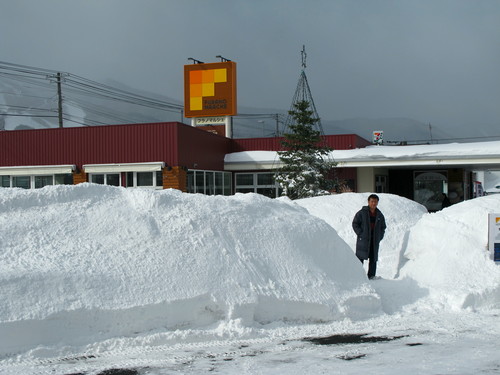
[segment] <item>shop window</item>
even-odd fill
[[[153,173],[149,172],[136,172],[137,179],[137,183],[136,186],[139,187],[147,187],[154,186],[153,181]]]
[[[120,186],[120,174],[118,173],[114,174],[107,174],[106,177],[106,182],[104,182],[108,185],[115,186]]]
[[[162,170],[155,172],[127,172],[125,180],[126,180],[125,185],[127,187],[139,187],[154,188],[158,189],[163,187],[163,181]]]
[[[41,188],[48,185],[53,185],[53,182],[54,180],[53,176],[34,176],[35,188]]]
[[[231,195],[232,190],[231,177],[231,173],[226,173],[223,173],[223,179],[224,183],[223,188],[223,194],[226,195]]]
[[[257,185],[274,185],[274,177],[272,173],[261,173],[257,174]]]
[[[92,174],[90,177],[90,181],[91,183],[100,184],[104,184],[105,176],[104,174]]]
[[[16,187],[20,188],[29,189],[31,188],[31,180],[30,176],[12,176],[12,187]]]
[[[28,189],[35,188],[37,189],[46,186],[57,184],[56,185],[66,184],[71,185],[73,184],[73,174],[57,174],[53,175],[39,175],[17,176],[0,176],[0,187],[16,187]]]
[[[222,173],[214,173],[214,180],[215,194],[218,195],[222,195],[224,192],[223,188],[224,184],[223,175]]]
[[[231,187],[231,172],[214,171],[192,170],[187,171],[187,193],[198,193],[210,195],[230,195],[232,190]]]
[[[195,174],[195,192],[205,194],[205,172],[203,171],[196,171]]]
[[[73,175],[69,173],[67,174],[58,174],[54,175],[55,184],[58,185],[63,185],[61,184],[68,185],[72,185],[73,183]]]
[[[127,172],[126,175],[126,187],[134,187],[134,172]]]
[[[196,190],[194,182],[195,180],[194,171],[188,171],[187,174],[187,192],[190,193],[195,193]]]
[[[210,195],[215,195],[215,185],[214,172],[205,172],[205,194]]]
[[[0,181],[1,185],[0,186],[3,187],[10,187],[10,176],[0,176]]]
[[[159,187],[163,187],[163,172],[164,171],[160,170],[156,172],[156,186]]]
[[[97,184],[109,185],[114,186],[120,186],[120,174],[118,173],[111,173],[107,174],[91,174],[90,177],[90,182]]]
[[[235,175],[236,181],[236,186],[253,186],[254,184],[254,175],[256,174],[250,173],[238,173]]]
[[[252,192],[264,195],[273,198],[279,197],[282,192],[279,186],[275,181],[274,177],[274,173],[270,172],[258,172],[256,173],[238,173],[235,175],[236,187],[236,192],[243,193],[247,193]]]

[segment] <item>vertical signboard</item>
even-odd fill
[[[237,114],[236,85],[236,63],[231,61],[224,62],[193,64],[184,66],[184,99],[185,117],[189,118],[198,117],[233,116]]]
[[[489,213],[489,249],[492,255],[493,260],[496,262],[500,262],[500,213]]]

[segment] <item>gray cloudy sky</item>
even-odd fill
[[[212,63],[219,54],[238,62],[238,100],[240,106],[289,109],[300,72],[300,50],[305,43],[307,54],[307,74],[318,112],[323,119],[336,120],[357,117],[406,117],[438,125],[463,127],[486,123],[500,124],[500,0],[172,0],[0,0],[0,61],[70,72],[100,82],[112,79],[137,88],[183,100],[183,67],[189,56]]]

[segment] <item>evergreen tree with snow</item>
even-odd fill
[[[327,176],[336,164],[328,160],[327,154],[333,150],[322,143],[320,132],[313,127],[320,119],[314,117],[308,101],[303,100],[293,104],[294,109],[288,112],[294,121],[288,126],[289,132],[285,133],[282,143],[283,151],[277,151],[283,166],[277,170],[275,178],[283,190],[283,195],[293,199],[297,199],[330,194],[329,190],[334,187],[334,181]]]

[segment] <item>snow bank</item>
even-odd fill
[[[408,260],[401,270],[400,276],[413,278],[422,286],[428,288],[434,300],[443,305],[454,308],[481,307],[500,307],[500,267],[493,262],[488,251],[488,213],[500,212],[500,196],[488,196],[467,201],[454,205],[436,213],[426,215],[411,229],[404,255]]]
[[[227,197],[184,194],[175,190],[157,191],[82,184],[75,186],[52,186],[37,190],[0,189],[0,287],[2,298],[0,309],[0,337],[10,340],[0,340],[0,354],[12,353],[32,347],[57,343],[74,344],[99,341],[111,337],[129,335],[150,330],[207,326],[223,320],[238,320],[242,324],[264,324],[279,320],[309,322],[330,321],[334,319],[367,317],[380,311],[380,299],[368,282],[361,266],[349,247],[330,226],[296,205],[251,194]]]
[[[380,296],[384,311],[389,314],[399,310],[404,306],[418,303],[422,305],[434,304],[438,308],[454,309],[467,308],[500,307],[500,267],[493,262],[487,249],[488,241],[488,212],[500,212],[500,195],[479,198],[463,202],[436,213],[429,214],[423,206],[410,200],[390,194],[379,194],[380,199],[379,206],[386,219],[387,227],[386,235],[380,244],[380,250],[377,274],[389,280],[380,280],[373,284]],[[324,220],[335,229],[341,238],[355,251],[356,237],[352,229],[352,219],[357,210],[366,203],[369,193],[358,194],[352,193],[339,194],[294,201],[312,214]]]
[[[230,197],[184,194],[175,190],[157,191],[82,184],[75,186],[52,186],[37,190],[0,189],[0,356],[44,346],[85,345],[112,338],[190,328],[249,327],[282,321],[306,323],[370,317],[383,311],[389,314],[403,312],[405,306],[414,311],[500,306],[500,268],[493,263],[487,252],[487,213],[500,211],[500,195],[480,198],[458,204],[434,214],[427,214],[424,207],[407,199],[381,193],[379,206],[386,218],[388,228],[380,249],[379,272],[385,279],[369,282],[353,251],[356,238],[350,225],[355,212],[366,203],[368,194],[345,194],[294,201],[283,199],[272,200],[256,194],[240,194]]]
[[[378,267],[377,274],[383,277],[392,279],[398,275],[400,264],[403,260],[402,256],[406,247],[410,230],[427,212],[425,207],[411,200],[393,194],[377,194],[380,198],[378,207],[382,212],[386,220],[387,228],[384,239],[380,242]],[[356,213],[362,206],[366,206],[368,197],[372,193],[345,193],[341,194],[304,199],[294,202],[305,208],[313,215],[322,219],[335,229],[338,234],[351,248],[355,253],[356,236],[352,228],[352,221]]]

